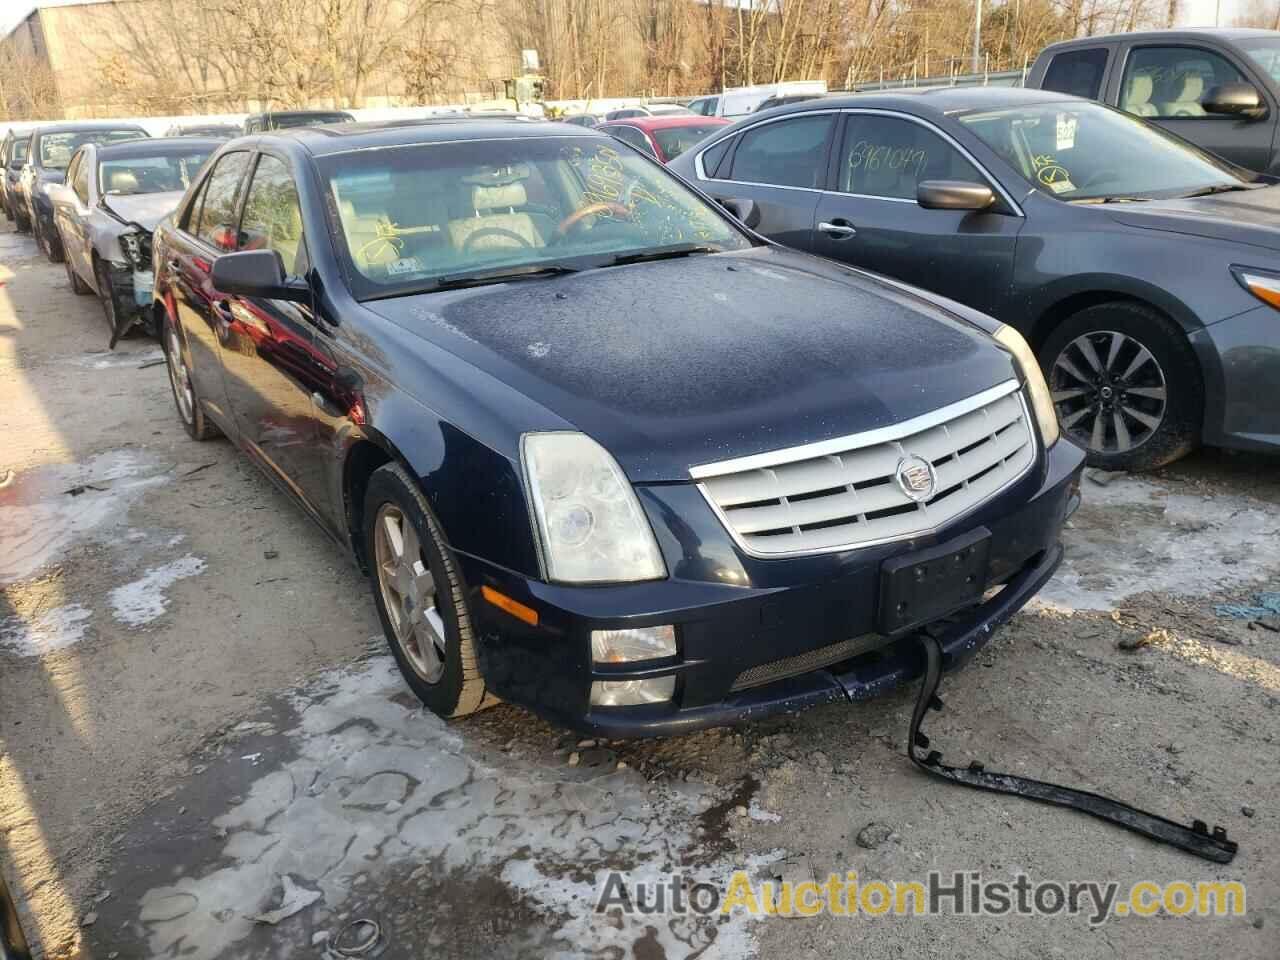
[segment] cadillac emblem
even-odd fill
[[[935,470],[929,462],[916,455],[909,455],[900,460],[895,471],[895,478],[902,491],[912,500],[919,502],[926,502],[933,496],[936,490],[937,480]]]

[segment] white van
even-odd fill
[[[767,98],[808,94],[818,96],[827,94],[827,83],[822,80],[802,80],[728,88],[721,94],[697,98],[687,105],[692,112],[703,115],[736,118],[754,112]]]

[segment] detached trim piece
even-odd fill
[[[1211,834],[1205,822],[1197,819],[1189,827],[1098,794],[1009,774],[988,772],[981,763],[975,761],[967,769],[941,764],[941,753],[935,750],[921,759],[916,748],[927,749],[931,743],[920,729],[926,710],[942,710],[943,704],[936,694],[940,682],[943,656],[939,639],[920,633],[919,642],[926,658],[926,671],[911,723],[907,748],[908,756],[917,767],[931,775],[957,784],[1078,810],[1159,842],[1176,847],[1203,859],[1218,863],[1231,863],[1239,846],[1229,839],[1224,828],[1215,825]]]

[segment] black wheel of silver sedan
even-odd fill
[[[364,501],[364,548],[376,603],[388,642],[405,681],[428,708],[442,717],[460,717],[492,703],[478,668],[471,617],[461,573],[416,483],[399,464],[391,463],[377,469],[370,477]]]
[[[1202,406],[1202,387],[1198,365],[1183,333],[1163,316],[1144,306],[1131,303],[1108,303],[1086,309],[1067,319],[1049,335],[1039,354],[1064,434],[1088,450],[1090,463],[1108,469],[1144,470],[1176,460],[1193,448],[1197,440]]]

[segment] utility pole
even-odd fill
[[[980,71],[980,57],[982,17],[982,4],[983,0],[975,0],[975,21],[972,54],[971,72],[977,75]]]

